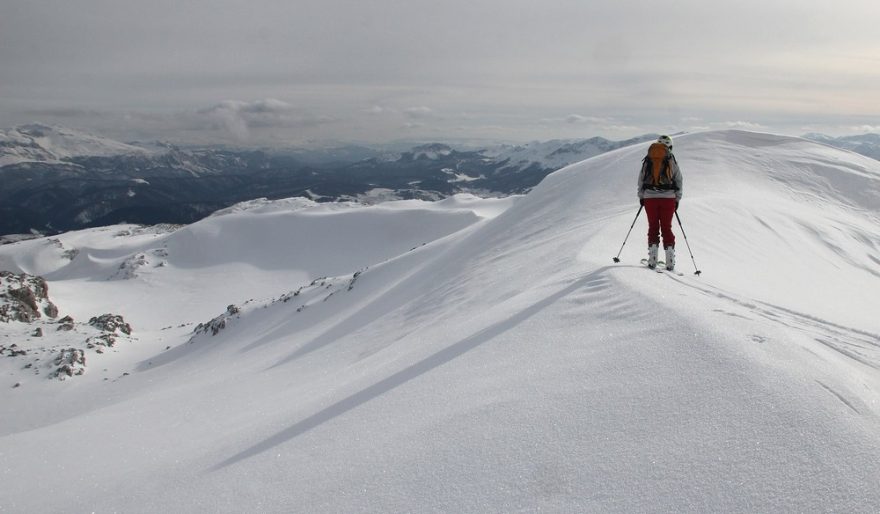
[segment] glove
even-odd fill
[[[675,211],[676,213],[679,207],[680,200],[676,200],[675,205]]]
[[[644,198],[640,198],[639,200],[640,206],[644,206]]]

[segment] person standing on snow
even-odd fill
[[[675,236],[672,230],[672,220],[681,199],[683,181],[681,172],[672,151],[673,146],[671,138],[666,135],[661,135],[656,142],[651,144],[643,161],[638,181],[638,196],[641,204],[644,208],[648,219],[648,267],[655,268],[658,261],[658,250],[661,233],[665,254],[665,262],[667,270],[673,270],[675,263]]]

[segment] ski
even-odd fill
[[[663,264],[661,269],[661,263],[658,261],[657,265],[653,268],[651,268],[648,264],[648,259],[641,259],[641,264],[645,266],[650,270],[654,271],[658,273],[662,273],[665,268],[665,263]]]
[[[658,273],[668,273],[673,274],[679,276],[683,276],[683,273],[676,270],[667,270],[666,267],[665,261],[659,260],[658,259],[656,267],[652,270]],[[648,261],[647,259],[641,259],[641,263],[650,269],[647,265]]]

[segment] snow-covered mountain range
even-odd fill
[[[31,125],[3,131],[0,138],[0,235],[36,232],[52,234],[69,230],[120,223],[190,223],[235,203],[265,197],[273,199],[300,196],[324,202],[359,200],[368,203],[398,199],[440,199],[463,192],[485,196],[504,196],[526,192],[552,171],[603,152],[652,138],[648,136],[618,143],[600,139],[493,146],[485,148],[453,147],[438,143],[417,145],[402,151],[384,147],[369,148],[348,146],[332,149],[270,149],[180,148],[167,143],[136,145],[116,142],[62,127]]]
[[[851,136],[835,137],[831,137],[826,135],[812,133],[803,137],[832,146],[848,150],[876,159],[880,160],[880,134],[867,134]]]
[[[622,141],[612,141],[599,137],[587,139],[539,141],[522,144],[488,144],[478,147],[472,144],[459,146],[440,143],[414,145],[408,149],[395,151],[381,144],[374,147],[347,145],[334,147],[307,149],[298,148],[265,150],[275,155],[288,155],[300,162],[318,166],[346,164],[374,158],[386,161],[396,161],[408,155],[412,160],[425,159],[435,160],[449,156],[454,152],[476,152],[489,159],[523,169],[533,166],[555,170],[575,162],[618,148],[653,139],[657,134],[650,134]],[[176,153],[179,158],[186,152],[168,142],[140,143],[126,143],[64,126],[34,123],[0,130],[0,167],[27,164],[66,164],[75,158],[134,156],[160,157]],[[874,134],[834,137],[812,132],[803,138],[856,152],[880,160],[880,135]],[[191,151],[194,161],[207,152],[207,147]],[[194,174],[220,171],[195,167],[190,171]],[[254,150],[227,149],[231,152],[249,153]]]
[[[103,157],[129,154],[134,155],[144,155],[156,152],[142,146],[137,146],[94,135],[86,132],[65,127],[39,124],[30,124],[8,129],[0,129],[0,167],[30,162],[51,163],[62,163],[74,157],[90,156]]]
[[[350,203],[319,204],[303,199],[246,202],[184,227],[111,226],[0,246],[1,292],[9,305],[33,297],[35,320],[0,323],[0,387],[0,511],[241,512],[877,512],[880,496],[880,320],[875,313],[880,283],[880,161],[802,139],[733,130],[681,135],[674,146],[685,177],[678,246],[680,275],[648,270],[638,264],[645,250],[643,217],[622,251],[619,265],[612,262],[637,211],[634,169],[647,148],[641,143],[602,154],[552,173],[526,195],[497,200],[460,195],[437,202],[410,200],[367,206]]]
[[[550,173],[565,166],[622,147],[654,139],[657,135],[647,135],[623,141],[611,141],[601,138],[550,141],[513,145],[456,146],[438,143],[367,147],[350,145],[335,148],[301,149],[181,148],[169,143],[124,143],[63,127],[34,124],[0,131],[0,236],[32,233],[53,234],[76,229],[122,223],[153,224],[190,224],[217,210],[257,198],[277,199],[298,196],[322,202],[355,201],[366,203],[405,199],[435,200],[462,193],[491,197],[526,193]],[[868,135],[837,139],[812,135],[823,142],[877,157],[877,135]]]
[[[345,164],[376,158],[382,161],[396,161],[402,158],[437,160],[450,156],[453,152],[466,153],[473,152],[498,162],[508,161],[510,165],[523,169],[535,165],[549,169],[556,169],[601,153],[656,137],[656,135],[647,135],[629,140],[617,142],[598,137],[580,140],[555,140],[522,144],[491,144],[478,147],[471,145],[454,147],[444,143],[416,144],[403,150],[395,151],[384,145],[372,147],[346,145],[335,147],[308,149],[284,149],[264,150],[275,155],[291,155],[301,162],[314,165]],[[159,157],[182,149],[168,143],[124,143],[69,127],[34,123],[7,129],[0,129],[0,167],[24,164],[50,163],[55,164],[68,163],[76,158],[134,156],[148,156]],[[246,153],[254,150],[239,150],[226,148],[226,151]],[[192,150],[198,156],[199,150],[203,153],[208,149]]]

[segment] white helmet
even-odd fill
[[[671,151],[673,147],[672,139],[667,135],[662,135],[658,138],[657,142],[664,144],[667,148]]]

